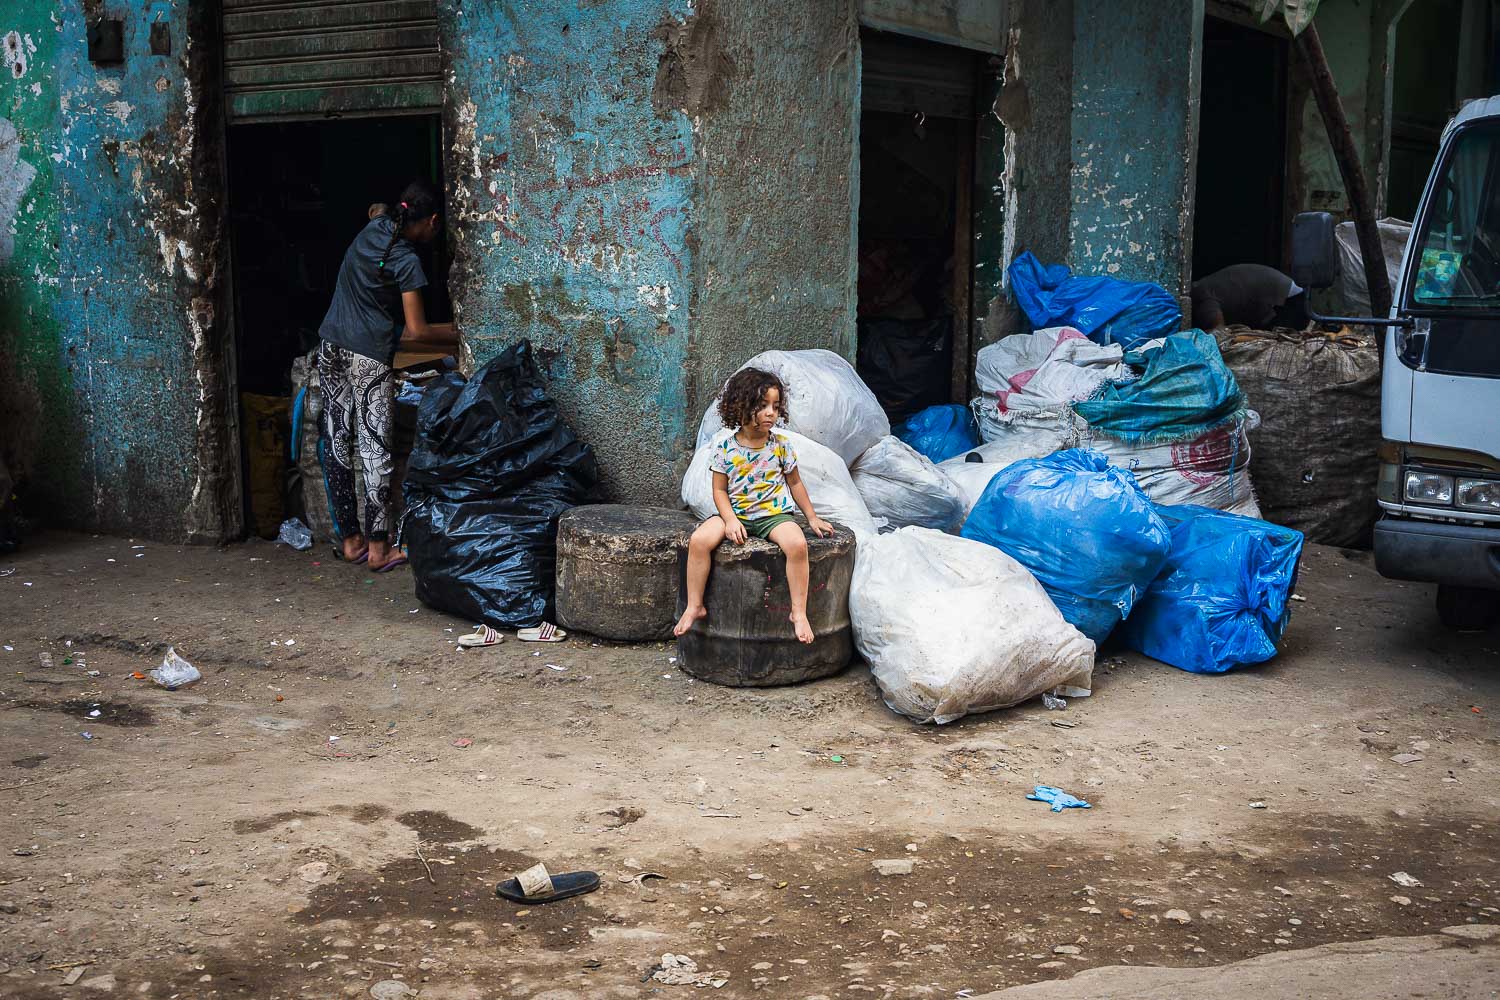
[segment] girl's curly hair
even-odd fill
[[[784,421],[788,416],[785,386],[776,375],[764,370],[751,367],[740,370],[729,379],[721,393],[717,404],[720,417],[726,427],[737,428],[749,424],[762,404],[767,392],[774,387],[778,391],[779,399],[777,407],[779,418]]]

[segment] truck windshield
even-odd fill
[[[1421,238],[1414,248],[1416,271],[1410,292],[1411,305],[1422,310],[1491,310],[1500,306],[1500,156],[1500,123],[1485,123],[1465,128],[1459,135],[1426,204],[1421,224]]]

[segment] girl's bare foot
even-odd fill
[[[362,535],[354,535],[342,539],[342,553],[345,561],[352,562],[360,558],[366,551],[367,545]]]
[[[707,617],[706,607],[700,605],[688,607],[673,630],[675,636],[682,636],[690,630],[695,622]]]
[[[797,639],[804,644],[809,644],[814,641],[815,635],[808,619],[805,614],[801,615],[794,614],[790,616]]]

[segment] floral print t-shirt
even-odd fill
[[[789,439],[772,431],[764,447],[752,449],[740,445],[735,434],[726,434],[716,448],[710,463],[711,471],[726,475],[728,494],[732,510],[741,520],[752,521],[774,516],[795,514],[796,508],[786,482],[786,475],[797,468],[797,459]]]

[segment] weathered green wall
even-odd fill
[[[1186,294],[1191,275],[1191,225],[1197,158],[1197,127],[1203,10],[1203,0],[1182,0],[1167,5],[1153,0],[1118,0],[1108,4],[1076,3],[1073,24],[1071,251],[1067,262],[1077,271],[1159,284],[1175,295]]]
[[[853,353],[854,272],[852,183],[857,139],[857,31],[851,2],[789,0],[753,5],[677,0],[522,0],[501,6],[441,0],[441,32],[453,84],[448,99],[448,178],[455,260],[452,290],[469,366],[480,364],[516,338],[531,337],[565,415],[598,453],[607,492],[620,499],[674,502],[700,417],[723,375],[765,347],[824,347]]]
[[[686,0],[620,0],[610,3],[528,0],[499,6],[444,1],[440,10],[442,39],[453,80],[448,103],[448,193],[455,264],[449,284],[469,366],[481,364],[518,338],[530,338],[564,414],[577,431],[597,449],[607,490],[622,497],[664,499],[688,422],[685,403],[692,321],[688,304],[695,260],[690,238],[696,138],[689,118],[664,103],[670,88],[686,85],[688,67],[668,64],[668,45],[689,13]]]
[[[1191,216],[1196,168],[1197,111],[1203,0],[1164,5],[1153,0],[1120,0],[1107,4],[1068,0],[1010,0],[1003,89],[993,109],[1005,126],[1003,172],[998,181],[1004,193],[999,267],[1028,249],[1046,263],[1066,263],[1080,273],[1158,282],[1176,295],[1185,291],[1191,259]],[[1007,279],[990,301],[979,347],[1024,328],[1024,321],[1011,302]],[[981,286],[991,295],[996,285],[992,280]]]
[[[216,4],[163,0],[116,8],[85,0],[28,1],[6,15],[23,20],[36,47],[20,76],[12,64],[3,102],[19,120],[22,158],[40,167],[33,189],[21,204],[15,254],[0,273],[0,380],[10,419],[1,435],[27,485],[30,509],[69,527],[132,532],[165,539],[216,540],[239,531],[238,458],[227,401],[227,327],[218,301],[222,253],[219,235]],[[86,56],[86,18],[100,12],[123,19],[125,59],[118,65],[95,65]],[[149,45],[150,25],[167,24],[173,51],[156,55]]]
[[[84,485],[76,463],[52,469],[44,456],[66,453],[80,439],[72,374],[63,362],[63,332],[57,311],[60,296],[58,258],[60,203],[53,157],[59,135],[58,33],[52,4],[28,2],[0,14],[0,52],[5,58],[0,73],[0,238],[0,456],[23,487],[36,487],[37,471],[45,471],[46,491],[54,496],[80,495]]]

